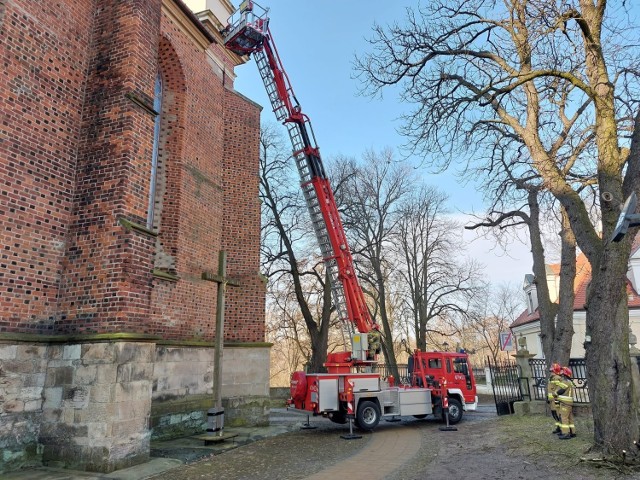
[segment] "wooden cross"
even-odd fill
[[[214,360],[214,380],[213,389],[215,401],[215,408],[209,410],[208,417],[215,417],[213,422],[209,422],[210,424],[207,430],[207,434],[211,435],[216,434],[222,437],[224,425],[224,410],[222,406],[222,369],[224,337],[224,314],[226,285],[240,286],[239,282],[226,277],[226,252],[222,250],[219,253],[218,273],[206,272],[202,272],[202,279],[208,281],[218,283],[217,296],[216,321],[216,330]]]

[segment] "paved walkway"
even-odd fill
[[[348,476],[350,480],[373,480],[384,479],[417,454],[420,448],[422,435],[418,429],[406,425],[401,428],[393,428],[379,429],[373,434],[371,439],[360,452],[334,465],[306,478],[306,480],[332,480],[343,477],[345,472],[349,472]]]

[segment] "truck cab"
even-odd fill
[[[457,423],[462,416],[462,412],[466,410],[474,411],[478,403],[476,385],[471,366],[468,361],[468,355],[463,352],[442,352],[438,351],[426,352],[416,350],[409,358],[408,364],[411,386],[415,388],[431,388],[434,401],[434,413],[438,414],[442,407],[442,399],[446,396],[448,400],[449,415],[452,423]]]

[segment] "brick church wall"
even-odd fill
[[[63,11],[52,2],[0,2],[0,117],[0,332],[52,332],[59,314],[58,299],[74,200],[77,155],[87,80],[86,75],[93,22],[93,1],[70,2]]]
[[[267,413],[269,344],[264,343],[264,284],[259,275],[258,135],[260,107],[233,91],[233,67],[242,62],[214,42],[215,32],[207,34],[180,0],[66,0],[56,3],[10,0],[0,1],[0,184],[0,444],[0,472],[43,463],[107,472],[147,460],[150,438],[202,430],[201,413],[211,406],[217,284],[202,279],[203,271],[217,273],[219,249],[228,251],[228,276],[240,284],[227,287],[225,337],[230,354],[224,358],[223,393],[231,422],[262,423]],[[151,162],[154,145],[154,85],[159,70],[163,87],[153,219],[149,225]],[[247,361],[252,363],[251,378],[245,378]],[[189,373],[195,357],[200,367]]]
[[[229,275],[240,280],[244,288],[236,290],[231,287],[228,291],[228,296],[231,306],[227,310],[227,339],[237,341],[254,341],[265,336],[265,323],[260,320],[260,312],[264,312],[264,284],[259,278],[255,267],[259,262],[259,238],[251,233],[260,230],[260,204],[258,196],[246,196],[247,185],[255,185],[259,177],[258,164],[253,160],[259,157],[259,115],[254,106],[235,91],[227,90],[225,94],[225,133],[223,175],[225,180],[224,229],[228,234],[223,237],[223,247],[229,254],[228,267]]]

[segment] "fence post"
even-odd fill
[[[492,384],[491,371],[489,366],[485,366],[484,368],[485,372],[485,382],[489,393],[491,393],[493,388]]]
[[[523,398],[528,394],[528,401],[532,401],[532,393],[535,386],[534,380],[530,373],[529,359],[534,357],[535,355],[529,353],[529,351],[525,348],[520,348],[513,356],[515,359],[521,373],[522,373],[521,382],[521,389]]]

